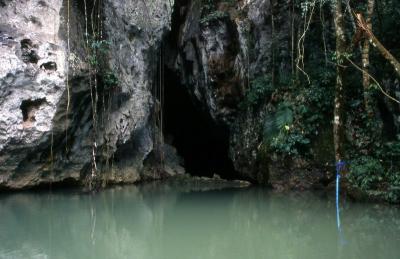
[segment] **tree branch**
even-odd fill
[[[400,77],[400,63],[383,45],[376,37],[373,33],[369,28],[366,21],[361,13],[356,13],[355,15],[357,22],[358,27],[364,32],[366,37],[368,37],[373,46],[378,49],[378,50],[385,59],[389,61],[389,62],[394,68],[399,77]]]

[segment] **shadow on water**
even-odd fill
[[[400,258],[400,212],[398,208],[370,204],[346,203],[342,211],[342,226],[346,244],[339,243],[335,215],[335,203],[333,198],[313,193],[293,193],[277,194],[261,188],[190,191],[190,188],[174,189],[165,184],[150,184],[142,186],[115,187],[93,195],[83,195],[79,193],[66,191],[56,192],[51,195],[44,193],[0,194],[0,258],[191,258],[389,258]]]

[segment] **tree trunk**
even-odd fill
[[[365,38],[363,43],[362,52],[362,65],[364,70],[363,73],[363,78],[362,83],[363,81],[364,95],[364,101],[365,109],[369,117],[373,117],[374,113],[373,102],[369,94],[370,81],[369,70],[370,61],[369,58],[370,47],[370,43],[368,38]],[[368,29],[368,30],[372,31],[372,17],[374,8],[375,0],[368,0],[367,10],[366,15],[366,25]]]
[[[334,140],[335,158],[337,163],[344,160],[345,156],[344,145],[345,139],[344,128],[345,124],[344,117],[345,100],[343,79],[345,70],[344,66],[342,64],[344,60],[344,56],[346,51],[346,39],[344,31],[344,22],[342,6],[342,0],[335,0],[334,5],[334,17],[336,40],[336,48],[337,64],[336,66],[337,72],[335,89],[334,112],[333,132]]]
[[[372,44],[381,54],[394,68],[398,76],[400,77],[400,63],[383,45],[376,37],[373,33],[371,29],[368,28],[367,23],[364,19],[361,13],[356,15],[358,25],[361,30],[364,31],[365,35],[370,41]]]
[[[387,50],[375,36],[371,31],[371,33],[367,35],[369,36],[372,42],[373,46],[377,48],[384,57],[385,58],[391,63],[399,77],[400,77],[400,64],[398,60]]]

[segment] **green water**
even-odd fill
[[[342,211],[343,234],[337,235],[334,198],[322,194],[302,193],[277,194],[258,188],[211,191],[192,191],[188,188],[176,189],[162,183],[142,186],[130,186],[114,188],[90,195],[72,191],[55,192],[25,193],[8,195],[0,194],[0,258],[85,258],[107,259],[130,258],[174,259],[185,258],[269,258],[273,259],[286,258],[302,258],[306,259],[321,258],[387,258],[400,259],[400,212],[398,208],[381,205],[345,202]]]

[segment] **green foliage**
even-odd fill
[[[388,187],[385,195],[387,200],[391,202],[396,202],[400,201],[400,163],[399,165],[400,159],[400,135],[398,135],[396,141],[391,141],[384,144],[382,148],[381,157],[387,161],[388,161],[387,165],[388,169],[386,171],[386,180]]]
[[[400,136],[398,136],[397,140],[388,142],[381,145],[376,145],[374,155],[366,156],[355,155],[355,157],[350,164],[350,173],[349,177],[350,183],[368,193],[378,193],[383,198],[390,202],[396,202],[400,201],[400,164],[398,163],[400,160]]]
[[[400,137],[395,141],[385,142],[387,130],[399,132],[397,122],[393,122],[393,117],[399,115],[397,110],[393,109],[393,105],[382,101],[384,97],[372,79],[367,94],[375,101],[373,113],[377,113],[377,119],[371,119],[371,113],[366,112],[363,97],[365,91],[362,84],[362,73],[348,63],[347,59],[353,60],[356,64],[360,64],[361,54],[358,48],[350,48],[344,53],[334,53],[334,28],[326,21],[325,27],[321,25],[317,15],[319,6],[326,4],[320,14],[327,14],[331,9],[331,0],[300,0],[295,2],[295,11],[300,11],[304,18],[309,18],[312,8],[316,8],[305,42],[304,69],[312,83],[306,82],[301,72],[297,75],[295,83],[290,77],[288,81],[280,75],[276,75],[273,85],[267,76],[253,80],[243,103],[246,108],[252,107],[264,111],[273,111],[266,114],[263,123],[264,129],[263,150],[270,154],[279,154],[285,156],[309,156],[316,145],[309,145],[317,136],[322,137],[320,133],[321,129],[332,128],[335,79],[336,75],[336,64],[342,64],[346,69],[344,80],[346,103],[345,107],[346,125],[352,125],[346,129],[346,150],[350,172],[349,177],[351,184],[368,193],[375,193],[392,202],[400,201]],[[394,56],[400,56],[400,49],[398,45],[400,34],[395,32],[400,25],[400,2],[393,0],[383,0],[375,11],[373,18],[373,32],[377,37]],[[370,58],[370,73],[380,82],[385,82],[385,90],[392,94],[396,92],[392,65],[371,47]],[[366,1],[352,3],[352,7],[355,12],[365,12]],[[353,32],[350,22],[346,19],[346,38],[351,39]],[[276,58],[276,62],[286,62],[279,53]],[[249,38],[250,46],[254,45]]]
[[[307,113],[307,107],[303,105],[298,107],[293,104],[286,101],[279,104],[276,112],[266,116],[264,126],[264,140],[269,146],[271,150],[277,153],[288,155],[299,155],[304,146],[310,144],[310,140],[304,129],[304,124],[299,125],[297,120],[301,120],[304,118],[299,116],[305,116],[299,114],[299,107],[305,113]]]
[[[113,72],[109,71],[102,76],[104,85],[107,90],[112,88],[118,85],[119,83],[119,81],[117,77]]]
[[[274,149],[275,152],[282,153],[290,154],[290,155],[298,153],[296,147],[296,139],[291,136],[290,131],[294,120],[293,116],[294,116],[292,108],[290,104],[286,102],[283,102],[278,105],[276,112],[267,115],[265,119],[264,126],[264,141],[268,144],[270,148]]]
[[[289,130],[289,129],[293,122],[293,113],[292,108],[290,104],[286,102],[283,102],[279,104],[276,112],[271,114],[268,114],[265,119],[264,128],[264,133],[266,138],[268,139],[272,138],[276,135],[282,130]]]
[[[385,194],[385,198],[390,202],[399,202],[400,200],[400,170],[398,171],[388,171],[387,173],[387,177],[389,185],[387,190]]]
[[[244,109],[249,108],[255,108],[261,104],[264,99],[265,102],[267,98],[271,96],[274,90],[274,88],[271,82],[271,80],[270,76],[263,76],[257,78],[251,82],[251,87],[247,91],[244,99],[240,105],[240,107]]]
[[[385,170],[381,163],[378,159],[371,157],[363,156],[358,158],[357,158],[351,162],[349,166],[350,172],[349,178],[350,182],[361,189],[365,191],[370,190],[376,190],[379,184],[384,178]]]
[[[90,39],[89,42],[89,53],[88,60],[91,66],[95,67],[99,66],[101,56],[104,56],[107,52],[109,50],[110,42],[105,40],[96,40]]]
[[[278,135],[279,136],[274,137],[270,145],[271,149],[272,147],[276,153],[280,153],[286,155],[295,156],[300,155],[301,146],[304,145],[308,145],[311,141],[301,133],[296,130],[294,130],[290,131],[289,128],[287,131],[281,130]]]
[[[331,88],[331,84],[334,79],[334,74],[327,70],[316,70],[313,75],[314,79],[311,85],[290,80],[279,80],[280,91],[275,94],[280,101],[278,103],[276,107],[276,112],[272,113],[266,115],[264,123],[264,143],[269,151],[272,152],[290,156],[307,156],[312,138],[314,138],[320,133],[319,130],[326,121],[327,116],[332,116],[332,107],[333,93]]]
[[[117,77],[115,72],[108,69],[106,63],[107,65],[107,56],[111,43],[107,40],[95,40],[90,36],[88,44],[88,50],[89,54],[87,58],[89,63],[92,68],[96,73],[96,74],[101,80],[103,84],[103,90],[109,90],[118,85],[119,81]]]
[[[348,178],[351,184],[359,188],[367,193],[377,195],[390,202],[400,202],[400,168],[392,163],[385,163],[380,159],[369,156],[361,156],[351,161],[349,168],[350,172]]]
[[[395,141],[391,141],[384,144],[383,149],[382,156],[385,156],[386,159],[391,160],[397,161],[400,157],[400,135],[397,135],[397,140]]]

